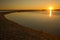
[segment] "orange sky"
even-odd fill
[[[0,9],[16,9],[20,10],[21,9],[48,9],[49,6],[51,6],[55,9],[60,9],[60,0],[1,0],[0,3]]]

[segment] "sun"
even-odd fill
[[[53,10],[53,7],[51,6],[50,5],[49,10]]]

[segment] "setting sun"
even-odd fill
[[[53,7],[49,7],[49,10],[53,10]]]

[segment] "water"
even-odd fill
[[[43,31],[51,34],[58,35],[60,36],[60,13],[59,15],[60,11],[56,11],[52,12],[51,17],[50,15],[49,17],[50,13],[46,11],[41,11],[39,12],[17,12],[5,15],[6,18],[19,24],[33,29],[38,30],[43,30]]]

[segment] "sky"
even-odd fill
[[[50,6],[54,7],[54,9],[60,9],[60,0],[0,0],[0,10],[3,9],[19,9],[17,10],[26,9],[24,10],[29,9],[46,9]]]

